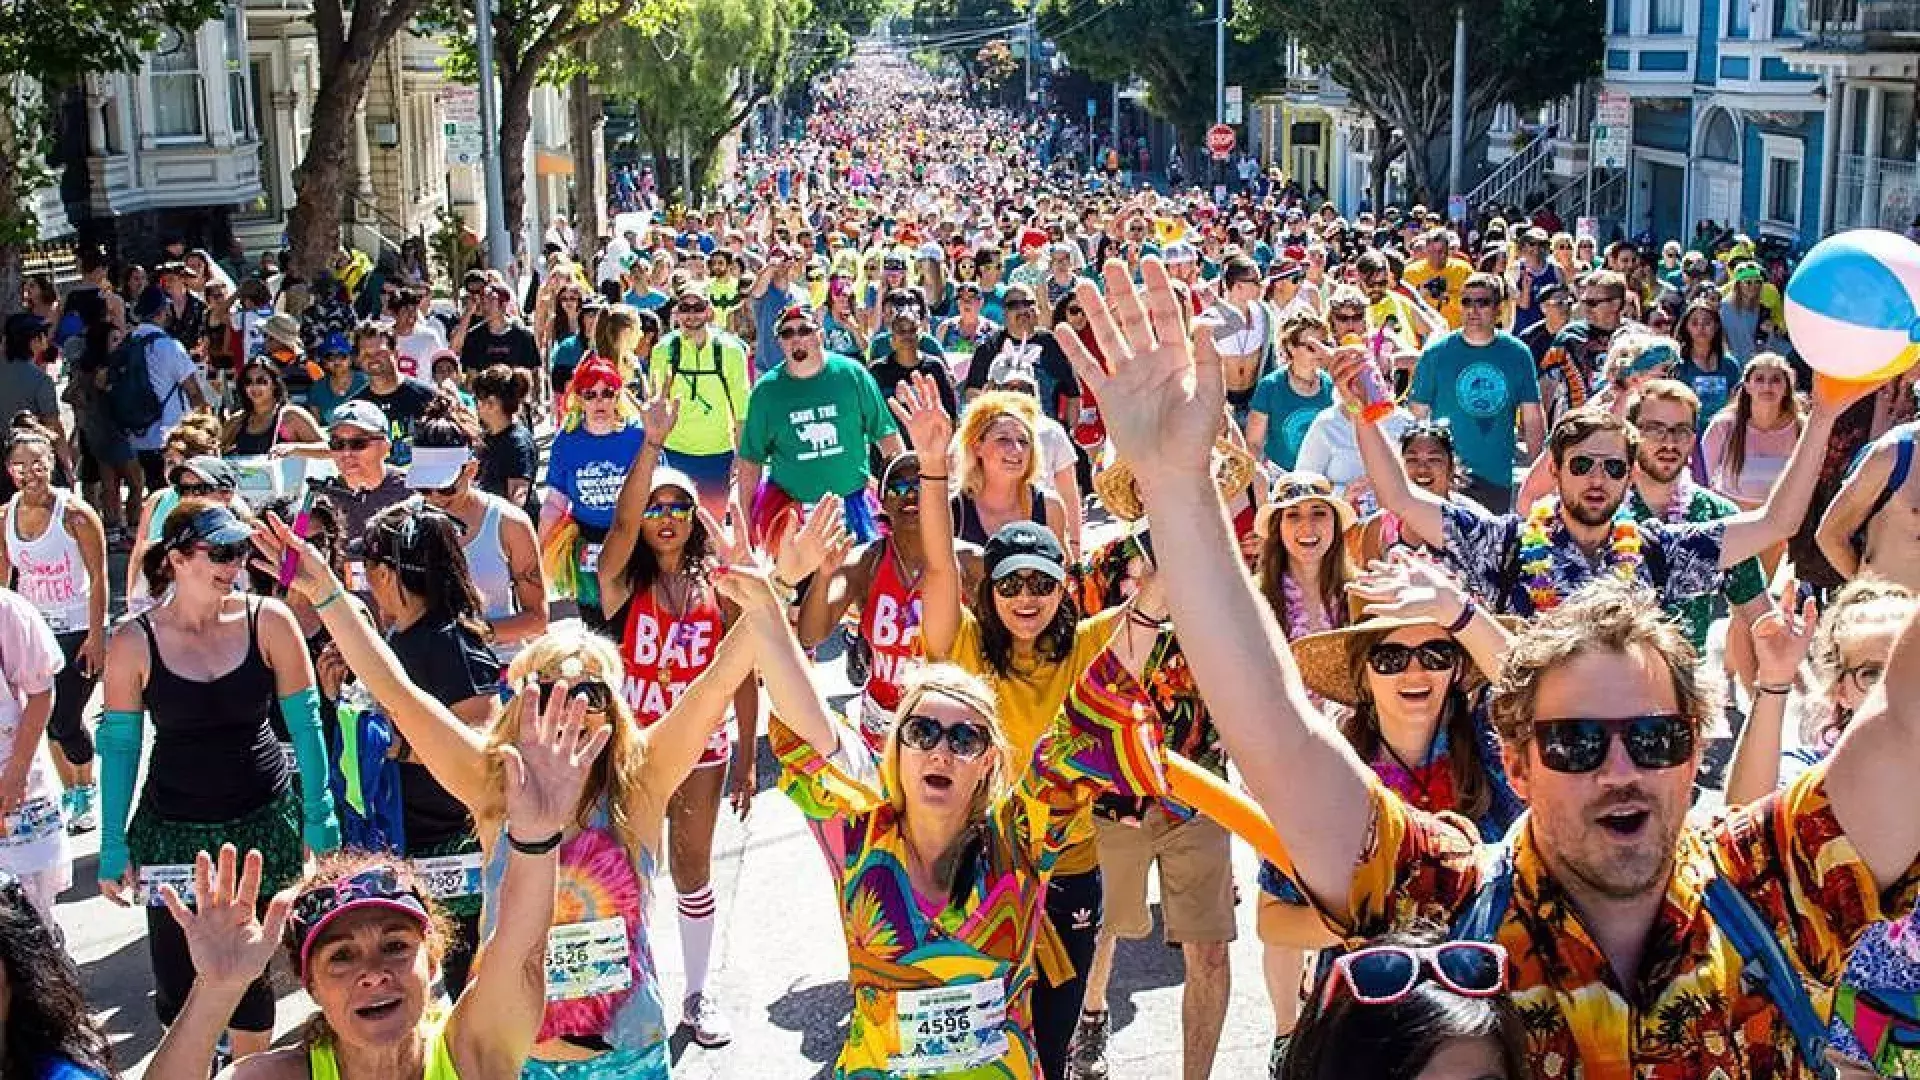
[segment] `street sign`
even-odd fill
[[[1236,145],[1236,136],[1233,128],[1225,123],[1212,125],[1206,133],[1206,145],[1210,154],[1217,160],[1225,160],[1230,156]]]
[[[1097,100],[1090,97],[1087,101],[1087,115],[1090,120],[1097,116]]]
[[[1603,89],[1597,95],[1594,121],[1592,131],[1592,166],[1603,168],[1622,168],[1627,167],[1632,138],[1632,98],[1624,92]]]
[[[1464,195],[1451,195],[1448,199],[1448,220],[1456,224],[1463,223],[1467,218],[1467,201]]]
[[[1225,86],[1224,107],[1224,121],[1230,125],[1237,125],[1244,122],[1243,101],[1243,87],[1235,85]]]
[[[483,143],[477,88],[454,87],[441,91],[438,96],[442,118],[442,128],[446,158],[449,164],[474,165],[480,162],[483,152]]]

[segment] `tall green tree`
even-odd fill
[[[1123,81],[1137,74],[1147,83],[1149,110],[1175,125],[1184,142],[1196,142],[1215,116],[1215,5],[1213,0],[1094,0],[1041,0],[1038,33],[1059,45],[1072,66],[1105,81]],[[1261,25],[1234,26],[1228,36],[1226,55],[1227,83],[1242,86],[1246,101],[1278,85],[1284,73],[1284,37]]]
[[[599,39],[593,54],[606,93],[634,101],[638,131],[663,192],[672,192],[679,185],[671,163],[676,148],[688,155],[694,192],[681,191],[678,196],[690,206],[703,186],[722,141],[737,129],[760,103],[787,88],[798,59],[793,52],[796,31],[809,22],[810,0],[686,0],[670,26],[655,32],[623,24]]]
[[[37,238],[37,219],[28,202],[49,178],[43,164],[50,101],[89,75],[135,71],[168,28],[190,35],[225,8],[223,0],[50,0],[44,3],[0,2],[0,310],[11,306],[20,293],[22,248]]]
[[[1290,35],[1348,91],[1358,106],[1388,121],[1404,139],[1412,183],[1429,202],[1446,195],[1455,13],[1463,10],[1468,32],[1466,143],[1473,147],[1485,135],[1496,107],[1506,102],[1524,110],[1550,102],[1599,72],[1604,48],[1605,0],[1460,0],[1439,6],[1427,0],[1241,0],[1233,17],[1238,28]]]
[[[492,0],[493,61],[500,86],[497,148],[501,160],[504,212],[508,235],[518,249],[524,237],[525,208],[526,145],[532,122],[532,96],[539,85],[562,85],[585,71],[591,52],[580,51],[608,29],[629,24],[645,32],[655,32],[678,14],[684,0]],[[444,34],[452,46],[449,65],[457,77],[478,82],[474,0],[428,0],[421,19],[427,28]],[[583,190],[588,190],[587,178],[579,177]]]

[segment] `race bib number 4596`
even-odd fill
[[[1005,988],[1003,979],[992,978],[965,985],[897,993],[897,1013],[900,1051],[888,1063],[893,1074],[909,1076],[939,1074],[977,1067],[1004,1057],[1008,1049]]]

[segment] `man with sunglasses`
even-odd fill
[[[1442,419],[1452,427],[1458,457],[1467,474],[1466,493],[1494,513],[1505,513],[1512,505],[1515,434],[1523,444],[1526,461],[1536,457],[1545,431],[1534,365],[1525,345],[1498,326],[1505,285],[1496,275],[1477,273],[1467,278],[1458,298],[1458,329],[1430,341],[1414,370],[1409,397],[1410,409],[1419,420]]]
[[[979,282],[962,280],[954,285],[958,314],[941,321],[935,331],[934,337],[948,361],[951,372],[964,381],[971,369],[972,355],[1002,329],[997,323],[985,316],[985,296]]]
[[[902,291],[889,297],[887,306],[890,312],[886,331],[876,336],[872,344],[875,354],[868,367],[885,400],[890,400],[897,385],[916,371],[924,371],[936,382],[943,405],[953,414],[957,414],[957,400],[951,374],[939,350],[937,341],[923,332],[925,310],[916,291]]]
[[[1888,662],[1883,691],[1872,694],[1833,755],[1783,791],[1710,824],[1686,825],[1701,756],[1699,732],[1718,707],[1690,646],[1639,590],[1608,575],[1527,624],[1506,655],[1493,706],[1509,778],[1531,807],[1503,845],[1489,849],[1462,822],[1413,810],[1375,780],[1308,698],[1296,663],[1257,588],[1233,563],[1234,539],[1222,505],[1206,481],[1221,405],[1221,387],[1176,334],[1157,341],[1150,326],[1179,327],[1174,290],[1150,273],[1145,320],[1119,321],[1092,289],[1084,290],[1098,326],[1120,344],[1102,365],[1076,347],[1074,361],[1107,406],[1110,431],[1139,480],[1184,651],[1242,779],[1270,817],[1298,881],[1333,930],[1351,941],[1428,919],[1507,947],[1535,1077],[1796,1078],[1822,1075],[1819,1061],[1803,1062],[1793,1014],[1781,1011],[1807,976],[1830,985],[1871,923],[1911,913],[1920,873],[1920,627],[1908,620]],[[1556,463],[1580,450],[1592,475],[1600,458],[1624,458],[1620,420],[1555,435]],[[1746,516],[1734,521],[1671,528],[1725,535],[1725,547],[1753,548]],[[1771,948],[1786,969],[1773,998],[1743,953],[1762,957]],[[1752,907],[1753,950],[1737,947],[1720,912]],[[1816,426],[1856,394],[1817,381]],[[1424,611],[1442,625],[1465,625],[1480,601]],[[1393,605],[1402,616],[1434,597],[1405,592]],[[1349,358],[1335,378],[1346,385],[1358,362]],[[1781,480],[1804,497],[1809,477]],[[1113,267],[1108,289],[1128,287]]]
[[[1569,323],[1555,338],[1541,364],[1542,401],[1550,425],[1568,410],[1583,406],[1594,391],[1594,385],[1613,342],[1620,333],[1649,332],[1643,325],[1624,316],[1627,282],[1623,275],[1605,270],[1588,274],[1577,281],[1575,291],[1580,317]]]
[[[338,477],[325,483],[325,492],[335,503],[343,521],[342,536],[358,537],[374,514],[411,496],[405,480],[405,470],[390,463],[389,421],[377,406],[365,400],[352,400],[337,408],[328,430],[328,449]],[[349,566],[349,586],[360,592],[366,592],[364,568]]]
[[[964,398],[969,403],[992,384],[1003,382],[1016,373],[1027,374],[1039,385],[1042,411],[1064,425],[1077,421],[1080,404],[1079,383],[1052,332],[1044,328],[1034,292],[1024,285],[1008,286],[1005,298],[1006,323],[1004,329],[975,352],[964,385]]]

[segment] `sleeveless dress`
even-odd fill
[[[624,695],[639,724],[645,729],[662,719],[693,681],[710,666],[716,649],[725,632],[723,616],[710,590],[700,587],[699,596],[678,619],[658,599],[652,587],[637,592],[629,599],[620,649],[625,670]],[[724,765],[731,755],[728,727],[721,725],[711,733],[696,768]]]
[[[922,600],[917,582],[908,584],[892,539],[888,539],[861,607],[858,634],[871,652],[870,668],[863,689],[858,720],[862,737],[877,754],[882,751],[906,684],[925,657],[920,643]]]

